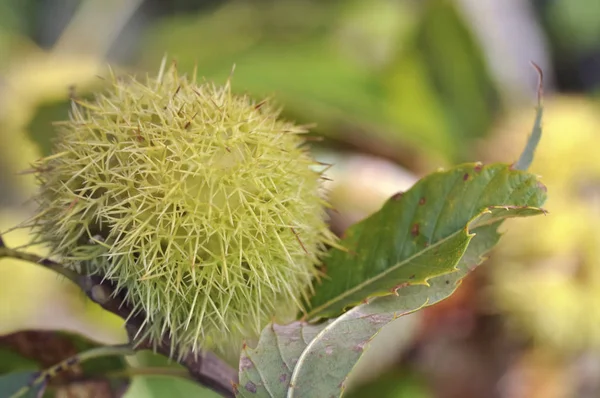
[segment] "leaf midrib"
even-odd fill
[[[412,255],[388,268],[384,271],[364,281],[332,299],[313,309],[307,314],[307,319],[309,319],[334,303],[340,302],[345,298],[361,290],[370,284],[379,280],[425,253],[438,247],[443,243],[459,234],[464,232],[468,239],[466,247],[473,236],[469,236],[468,227],[463,227],[457,231],[439,240],[432,245],[428,246],[422,250],[416,252]],[[421,284],[420,281],[415,281],[409,285],[427,284],[425,278]],[[428,277],[435,277],[443,274],[431,275]],[[378,295],[377,292],[372,294],[372,296]]]

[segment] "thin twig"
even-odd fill
[[[99,275],[84,276],[80,275],[56,262],[36,255],[8,248],[0,244],[0,258],[13,258],[38,264],[55,271],[66,277],[78,285],[92,301],[97,303],[106,310],[113,313],[126,320],[125,325],[130,341],[135,341],[135,350],[155,349],[158,353],[176,358],[178,362],[186,368],[193,379],[204,386],[209,388],[225,397],[234,397],[234,386],[238,381],[237,372],[213,353],[205,352],[198,354],[190,352],[184,354],[179,352],[171,346],[171,342],[167,332],[159,345],[154,346],[149,340],[136,341],[135,337],[144,323],[145,315],[139,312],[134,313],[125,300],[125,295],[123,291],[116,292],[113,284]]]
[[[0,258],[6,257],[38,264],[54,271],[64,276],[68,279],[76,283],[79,276],[77,273],[65,267],[60,264],[46,258],[41,257],[31,253],[13,249],[0,245]]]

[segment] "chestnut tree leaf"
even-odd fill
[[[497,228],[502,221],[497,218],[501,211],[518,213],[522,215],[539,214],[540,210],[531,208],[506,210],[497,208],[480,218],[476,234],[471,240],[468,248],[460,261],[456,272],[431,278],[428,285],[410,285],[398,290],[397,294],[374,298],[368,303],[355,307],[336,319],[331,319],[319,324],[310,324],[306,322],[295,322],[285,326],[270,324],[264,329],[256,348],[244,347],[240,361],[240,383],[237,389],[239,397],[337,397],[342,395],[348,376],[374,336],[383,327],[401,316],[434,304],[450,296],[456,289],[464,277],[484,260],[484,255],[496,244],[500,237]]]
[[[392,295],[374,298],[368,303],[355,307],[336,319],[328,321],[320,333],[311,340],[295,363],[285,395],[290,398],[319,396],[330,397],[338,397],[343,394],[348,376],[372,339],[382,328],[399,317],[437,303],[454,293],[463,278],[472,270],[483,261],[483,257],[497,242],[500,236],[496,231],[501,220],[479,227],[459,265],[457,272],[431,278],[428,285],[412,285],[398,290],[398,296]]]
[[[546,198],[546,190],[535,175],[515,169],[506,164],[495,164],[484,166],[477,163],[459,165],[447,171],[440,171],[426,176],[405,193],[399,193],[390,198],[379,211],[349,228],[341,242],[344,249],[333,248],[324,260],[326,276],[315,287],[315,294],[311,297],[306,318],[311,321],[334,317],[372,297],[392,295],[401,287],[417,285],[427,285],[429,279],[456,271],[456,267],[476,233],[479,227],[507,217],[518,217],[541,213],[540,209]]]

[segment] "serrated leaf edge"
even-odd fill
[[[507,218],[503,217],[496,219],[489,220],[485,223],[472,228],[470,227],[481,217],[485,214],[491,213],[493,209],[520,210],[528,210],[539,211],[542,215],[548,212],[540,207],[522,206],[507,206],[497,205],[484,208],[467,222],[466,226],[429,246],[387,269],[375,277],[367,279],[367,280],[338,296],[334,300],[330,300],[307,313],[306,318],[311,321],[315,321],[333,316],[333,314],[321,310],[328,307],[331,303],[336,302],[356,292],[373,281],[378,280],[391,272],[396,270],[417,257],[422,255],[428,251],[436,248],[440,245],[462,233],[467,237],[466,243],[458,260],[450,271],[431,275],[421,280],[416,280],[403,284],[392,290],[386,290],[373,293],[361,300],[347,305],[343,311],[346,312],[346,309],[355,307],[368,300],[373,298],[386,296],[394,294],[397,288],[408,286],[421,285],[429,286],[427,281],[432,278],[448,274],[457,271],[457,265],[464,254],[471,240],[475,234],[469,231],[471,230]]]
[[[318,342],[320,337],[333,328],[339,323],[343,322],[350,317],[356,312],[360,312],[362,308],[371,303],[366,303],[363,305],[358,305],[333,320],[315,336],[302,352],[292,372],[288,389],[287,398],[294,398],[294,385],[298,377],[299,371],[311,350],[312,346]],[[477,234],[474,232],[470,232],[471,226],[481,217],[485,214],[492,213],[492,209],[521,210],[531,210],[539,212],[538,214],[545,214],[547,211],[542,208],[530,206],[489,206],[471,219],[463,229],[457,233],[464,231],[470,238],[463,252],[463,256],[472,238]],[[476,267],[482,264],[488,257],[485,255],[479,255],[477,263],[468,268],[467,272],[455,282],[454,288],[448,297],[457,289],[463,279]],[[403,312],[400,314],[394,314],[394,318],[388,324],[400,317],[406,315],[416,312],[429,305],[431,299],[428,297],[421,305],[411,310]],[[459,270],[458,265],[463,257],[462,255],[455,265],[453,271],[429,277],[425,281],[455,272]],[[475,229],[501,221],[507,217],[489,220],[488,222],[476,226]],[[381,329],[372,335],[365,346],[365,351],[367,350],[372,339],[375,338]],[[358,362],[358,360],[352,367],[348,373],[350,375]],[[344,392],[342,383],[341,393]],[[425,285],[430,286],[426,282]],[[385,296],[377,296],[376,298]],[[431,304],[438,303],[436,301]],[[347,375],[344,380],[347,380]]]

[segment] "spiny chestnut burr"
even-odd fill
[[[83,274],[99,274],[111,281],[135,310],[144,313],[147,320],[139,336],[158,344],[167,332],[174,348],[181,352],[225,348],[257,333],[277,314],[295,315],[310,291],[325,245],[336,241],[327,226],[325,209],[327,204],[322,195],[322,172],[303,146],[306,129],[280,119],[279,111],[266,102],[254,102],[249,97],[233,95],[229,82],[220,86],[179,75],[175,66],[166,67],[164,61],[158,75],[144,80],[113,78],[110,88],[90,101],[74,100],[69,120],[61,123],[53,154],[35,164],[40,185],[37,212],[32,221],[38,240],[44,242],[63,263]]]

